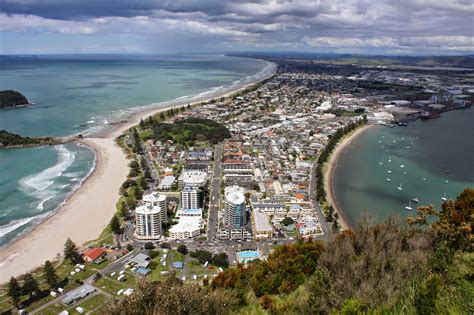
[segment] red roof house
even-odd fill
[[[98,247],[94,248],[88,248],[83,254],[84,259],[88,262],[93,263],[99,263],[104,260],[107,254],[107,253],[104,248]]]

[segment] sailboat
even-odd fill
[[[406,210],[413,210],[413,208],[411,206],[411,200],[410,200],[408,205],[406,206],[405,207]]]
[[[445,192],[443,197],[441,197],[442,202],[443,201],[447,201],[446,193]]]
[[[401,191],[402,190],[403,190],[402,186],[401,182],[400,185],[396,188]]]

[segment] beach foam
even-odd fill
[[[43,215],[37,215],[39,216],[35,216],[17,220],[12,221],[5,225],[4,226],[0,226],[0,237],[3,237],[9,233],[12,232],[25,225],[36,219],[43,217]]]
[[[54,184],[54,180],[58,177],[61,176],[64,171],[72,165],[75,159],[75,153],[72,152],[66,149],[63,145],[55,146],[55,148],[59,155],[58,163],[57,164],[38,173],[33,174],[23,178],[19,182],[20,186],[24,192],[34,196],[37,193],[45,190]]]

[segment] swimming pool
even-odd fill
[[[244,263],[244,264],[250,261],[261,258],[259,251],[242,251],[237,253],[239,263]]]

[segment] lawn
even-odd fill
[[[56,315],[66,309],[66,307],[58,302],[57,302],[53,304],[44,309],[40,312],[40,314],[49,315]]]
[[[97,288],[101,289],[104,291],[113,295],[117,295],[117,292],[122,289],[125,289],[131,286],[124,281],[122,282],[115,281],[111,279],[106,277],[102,277],[101,279],[97,280],[94,284]]]
[[[172,263],[172,256],[169,250],[166,261],[167,262],[167,266],[162,266],[161,263],[162,254],[156,257],[151,262],[157,266],[152,270],[152,272],[149,276],[149,278],[153,281],[162,281],[167,276],[161,275],[161,271],[169,271],[170,264]]]
[[[76,307],[79,306],[85,309],[86,312],[88,312],[99,308],[103,306],[109,299],[108,297],[103,294],[98,294],[88,299],[82,303],[76,306],[72,307],[72,310],[70,310],[70,314],[73,314],[78,313],[75,310]]]

